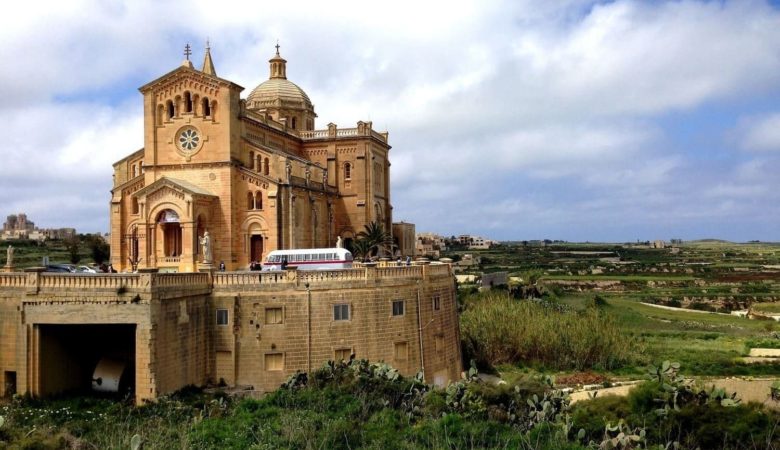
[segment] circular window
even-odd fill
[[[179,144],[183,150],[187,151],[191,151],[195,149],[199,145],[200,138],[196,130],[192,129],[186,129],[180,133],[179,138]]]
[[[204,137],[200,133],[198,129],[192,126],[185,126],[179,130],[175,136],[174,141],[175,146],[178,151],[189,160],[189,158],[200,150],[204,141]]]

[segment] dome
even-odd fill
[[[278,43],[276,53],[269,61],[270,76],[268,80],[257,86],[247,97],[247,108],[251,110],[265,109],[271,111],[283,112],[282,116],[289,116],[289,112],[296,111],[301,112],[308,116],[316,117],[313,106],[307,94],[298,86],[286,78],[286,60],[280,56]]]
[[[307,94],[298,86],[285,78],[271,78],[257,86],[247,97],[247,106],[251,109],[278,108],[313,110],[313,106]]]

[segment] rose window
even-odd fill
[[[181,148],[186,151],[190,151],[194,150],[198,147],[200,139],[196,130],[192,129],[186,129],[180,133],[179,139],[179,143]]]

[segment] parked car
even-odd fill
[[[98,269],[91,267],[82,265],[77,267],[76,271],[80,273],[98,273]]]
[[[46,266],[46,272],[55,272],[68,273],[72,273],[76,272],[76,266],[69,264],[50,264]]]

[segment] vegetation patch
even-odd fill
[[[517,364],[538,364],[557,370],[615,369],[630,363],[640,348],[633,338],[622,332],[614,317],[598,308],[593,307],[580,311],[569,311],[552,302],[513,299],[503,292],[489,292],[467,298],[464,302],[464,310],[461,315],[461,331],[465,352],[483,365],[492,366],[508,363]]]

